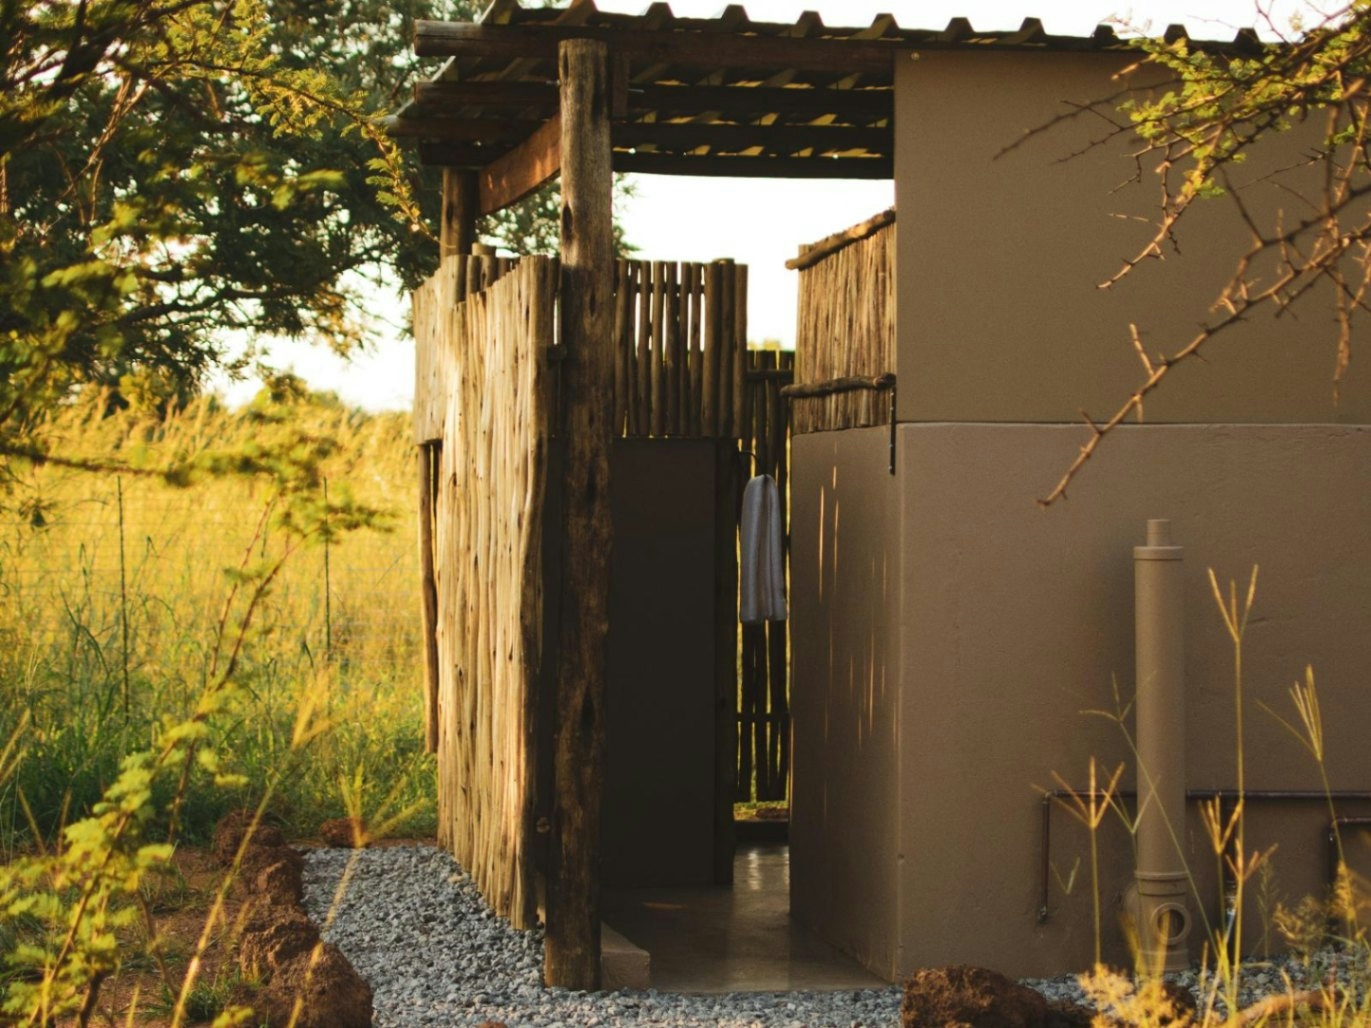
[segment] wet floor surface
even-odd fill
[[[604,921],[651,956],[651,987],[662,991],[700,993],[883,988],[888,984],[789,918],[789,849],[784,843],[740,847],[735,858],[733,886],[606,890],[604,897]]]

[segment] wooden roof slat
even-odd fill
[[[660,30],[666,23],[674,21],[674,15],[668,3],[659,1],[649,5],[640,17],[640,27],[645,30],[654,31]]]
[[[488,25],[499,24],[508,24],[514,16],[523,13],[521,0],[492,0],[491,4],[480,17],[481,22]]]
[[[834,179],[889,179],[893,177],[893,159],[889,157],[847,158],[817,157],[801,158],[791,157],[694,155],[690,156],[616,151],[612,158],[614,171],[711,177]]]
[[[623,123],[612,126],[613,145],[630,147],[653,146],[659,151],[690,150],[707,146],[713,151],[736,152],[757,146],[768,152],[783,152],[789,154],[812,147],[817,152],[852,151],[890,152],[892,137],[891,129],[842,126],[743,125],[702,122],[698,123]]]
[[[521,140],[541,121],[537,119],[518,120],[509,117],[476,119],[445,117],[433,117],[421,119],[383,118],[385,130],[394,138],[418,138],[492,144],[513,143]]]
[[[729,32],[737,32],[751,26],[751,21],[745,8],[741,4],[730,3],[724,9],[713,21],[708,31]]]
[[[706,112],[737,115],[791,114],[815,117],[826,114],[852,118],[876,119],[889,117],[893,114],[894,95],[891,89],[851,89],[724,86],[677,86],[652,85],[630,88],[629,109],[653,110],[664,116],[684,116]]]
[[[873,20],[870,27],[854,34],[851,38],[860,39],[876,39],[883,38],[889,35],[899,35],[899,26],[894,16],[890,14],[877,14]]]
[[[1030,17],[1023,19],[1019,30],[1002,38],[1001,42],[1005,45],[1023,45],[1040,43],[1046,40],[1046,32],[1040,19]]]
[[[780,68],[847,73],[866,72],[890,75],[899,44],[884,40],[854,40],[843,37],[794,37],[666,32],[652,33],[595,26],[538,25],[494,26],[454,22],[418,21],[415,26],[415,53],[420,56],[465,56],[493,60],[554,60],[559,43],[570,38],[599,39],[633,60],[699,67],[740,66],[751,68]]]
[[[975,31],[969,19],[962,17],[952,17],[947,25],[938,35],[939,42],[954,43],[975,36]]]
[[[481,146],[457,141],[436,141],[420,140],[417,150],[420,164],[431,166],[476,169],[485,168],[512,150],[510,145]]]
[[[813,36],[821,34],[825,28],[821,15],[815,11],[806,11],[799,16],[793,26],[784,34],[795,37]]]

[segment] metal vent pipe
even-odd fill
[[[1188,883],[1183,847],[1186,805],[1183,569],[1182,548],[1173,544],[1168,519],[1148,520],[1146,545],[1135,547],[1135,649],[1137,780],[1138,806],[1136,875],[1124,898],[1124,914],[1136,942],[1141,969],[1149,971],[1181,970],[1189,966],[1188,939],[1192,921],[1187,903]]]

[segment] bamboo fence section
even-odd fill
[[[540,733],[534,676],[542,657],[542,525],[549,444],[555,401],[558,264],[547,258],[503,259],[455,254],[413,296],[417,357],[415,436],[420,445],[421,552],[429,689],[429,743],[439,753],[439,835],[496,911],[517,927],[532,927],[535,917],[537,789]],[[617,262],[614,307],[614,434],[737,439],[752,474],[770,473],[785,491],[788,477],[789,407],[780,392],[793,378],[794,354],[746,350],[747,268],[730,263]],[[789,777],[788,624],[742,627],[735,704],[723,723],[737,715],[735,797],[783,800]],[[736,547],[727,555],[736,580]]]
[[[795,378],[797,385],[810,386],[847,378],[878,379],[895,368],[895,227],[893,211],[887,211],[867,222],[809,247],[787,266],[800,269]],[[890,419],[890,397],[867,388],[792,398],[793,430],[801,433],[888,424]]]
[[[779,391],[793,380],[794,354],[747,350],[747,268],[725,260],[705,264],[619,260],[615,272],[615,329],[616,349],[614,426],[625,437],[737,438],[752,474],[772,474],[785,496],[788,474],[789,406]],[[774,623],[742,626],[739,676],[736,686],[737,746],[733,795],[740,800],[786,798],[789,773],[788,622]]]
[[[443,378],[444,365],[441,358],[448,344],[449,324],[453,309],[469,295],[487,289],[520,263],[518,258],[499,258],[494,256],[461,254],[444,258],[436,272],[411,294],[413,328],[416,340],[416,377],[414,403],[415,439],[421,445],[440,442],[443,436],[443,425],[449,398]]]
[[[551,401],[548,353],[553,344],[557,265],[551,258],[526,258],[513,268],[483,258],[451,257],[415,297],[419,361],[429,374],[428,388],[445,392],[416,403],[416,424],[421,440],[436,424],[441,433],[433,503],[438,664],[436,698],[440,840],[471,875],[490,905],[519,929],[535,926],[534,806],[536,781],[536,674],[542,654],[542,528]]]
[[[737,707],[738,729],[738,754],[735,800],[779,801],[787,799],[790,761],[789,668],[789,621],[741,625],[741,657]],[[745,377],[740,446],[753,474],[770,474],[777,482],[781,497],[788,497],[790,410],[780,391],[793,380],[795,353],[776,351],[748,351]],[[782,532],[789,550],[789,503],[782,503]]]
[[[619,260],[616,265],[614,330],[616,347],[614,426],[617,434],[625,437],[662,436],[706,438],[737,438],[743,421],[743,379],[746,357],[747,266],[721,260],[709,264]]]

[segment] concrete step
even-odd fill
[[[601,923],[601,985],[604,990],[611,991],[624,988],[636,990],[649,989],[650,979],[651,958],[648,951],[637,946],[609,925]]]

